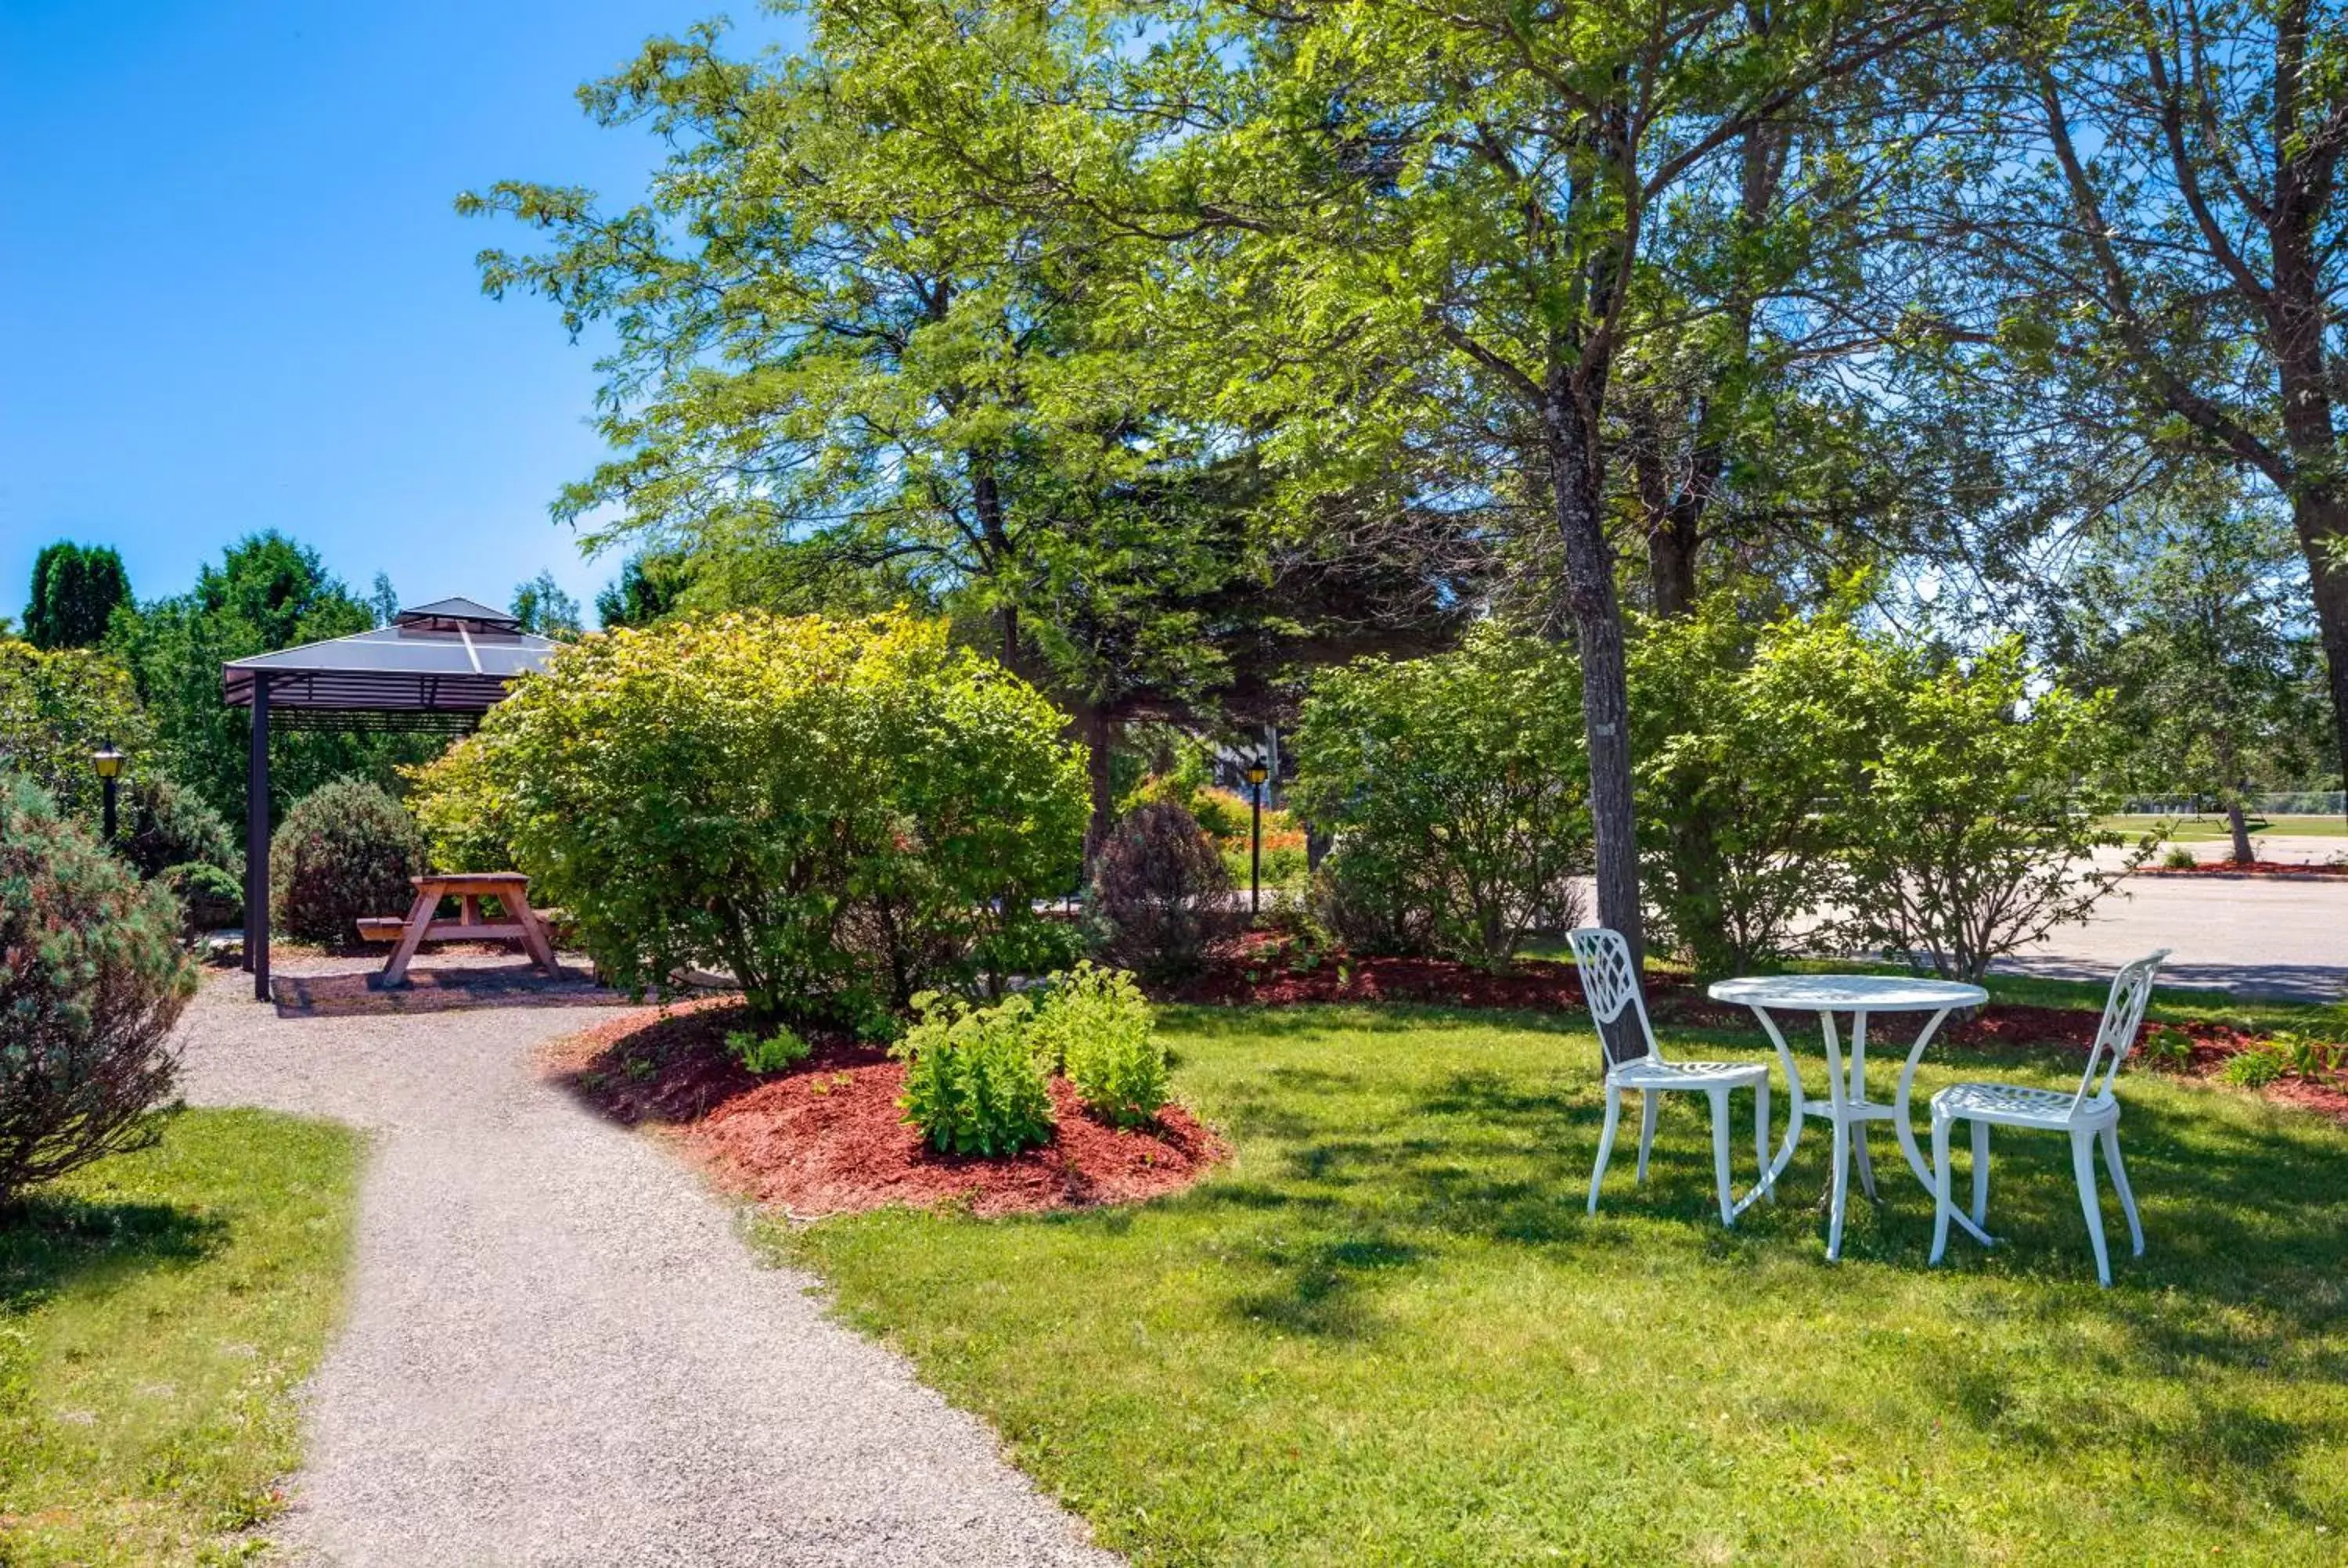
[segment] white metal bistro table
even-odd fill
[[[1928,1194],[1937,1193],[1933,1173],[1921,1153],[1911,1122],[1910,1106],[1913,1078],[1924,1051],[1951,1009],[1985,1003],[1988,993],[1979,986],[1931,979],[1862,975],[1792,975],[1727,979],[1708,988],[1712,999],[1750,1007],[1772,1042],[1786,1071],[1793,1102],[1785,1140],[1760,1184],[1737,1205],[1738,1213],[1772,1186],[1792,1157],[1807,1118],[1814,1116],[1830,1122],[1835,1139],[1830,1188],[1828,1256],[1838,1261],[1851,1165],[1855,1163],[1867,1196],[1877,1196],[1865,1132],[1872,1122],[1890,1121],[1909,1166]],[[1865,1080],[1867,1026],[1871,1013],[1931,1013],[1910,1049],[1890,1103],[1869,1101]],[[1820,1020],[1827,1061],[1828,1099],[1824,1103],[1807,1098],[1798,1067],[1771,1011],[1816,1011]],[[1851,1014],[1850,1051],[1846,1068],[1837,1025],[1838,1013]],[[1953,1219],[1985,1245],[1991,1239],[1960,1212]]]

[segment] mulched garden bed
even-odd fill
[[[1306,1003],[1403,1001],[1478,1009],[1577,1012],[1586,1006],[1571,962],[1522,958],[1507,975],[1494,975],[1452,960],[1422,958],[1306,955],[1287,938],[1260,932],[1247,934],[1218,952],[1204,975],[1164,995],[1161,999],[1219,1005],[1290,1006]],[[1938,1040],[1951,1046],[2054,1046],[2084,1054],[2092,1045],[2101,1020],[2099,1010],[1993,1002],[1971,1019],[1946,1024]],[[1753,1026],[1750,1010],[1712,1001],[1692,984],[1650,979],[1645,997],[1653,1021],[1692,1028],[1741,1030]],[[2192,1040],[2191,1061],[2180,1076],[2214,1077],[2230,1057],[2260,1044],[2265,1037],[2208,1020],[2165,1026]],[[2265,1087],[2271,1097],[2348,1121],[2348,1086],[2290,1074]],[[1870,1045],[1904,1052],[1925,1019],[1917,1015],[1890,1015],[1869,1020]],[[1800,1038],[1789,1030],[1788,1041],[1799,1048]]]
[[[843,1039],[820,1040],[809,1060],[782,1074],[761,1079],[743,1070],[723,1049],[726,1033],[747,1026],[747,1011],[733,999],[717,998],[626,1015],[550,1046],[543,1061],[550,1074],[623,1125],[657,1125],[726,1189],[804,1219],[890,1205],[959,1204],[980,1215],[1073,1208],[1154,1198],[1191,1185],[1228,1153],[1223,1143],[1183,1108],[1169,1102],[1151,1124],[1132,1131],[1110,1126],[1089,1114],[1063,1079],[1050,1084],[1059,1123],[1053,1142],[1010,1159],[940,1155],[901,1119],[904,1068],[877,1047]]]

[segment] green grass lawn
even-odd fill
[[[2166,827],[2171,839],[2183,844],[2230,840],[2231,828],[2223,815],[2202,815],[2174,817],[2141,815],[2111,816],[2101,825],[2133,835]],[[2249,825],[2253,835],[2348,837],[2348,819],[2333,815],[2252,815]]]
[[[298,1460],[294,1389],[313,1368],[338,1310],[357,1170],[356,1137],[330,1125],[252,1111],[190,1111],[171,1116],[158,1147],[102,1162],[36,1194],[18,1214],[0,1221],[0,1565],[238,1562],[262,1549],[249,1530],[276,1509],[274,1484]]]
[[[1092,1521],[1100,1540],[1146,1563],[2341,1563],[2348,1543],[2348,1132],[2237,1092],[2141,1077],[2127,1082],[2124,1135],[2151,1250],[2130,1261],[2116,1206],[2117,1287],[2097,1289],[2061,1138],[2000,1133],[1990,1218],[1997,1250],[1953,1243],[1950,1266],[1929,1269],[1930,1201],[1883,1141],[1881,1210],[1856,1200],[1842,1265],[1826,1263],[1818,1211],[1828,1146],[1814,1126],[1774,1206],[1724,1232],[1713,1212],[1703,1102],[1668,1100],[1649,1186],[1619,1152],[1600,1217],[1582,1213],[1601,1112],[1592,1040],[1576,1020],[1488,1020],[1404,1009],[1305,1009],[1168,1012],[1179,1092],[1233,1137],[1234,1163],[1190,1194],[1144,1207],[983,1223],[953,1213],[888,1212],[764,1231],[773,1246],[821,1270],[844,1317],[907,1351],[935,1387],[994,1422],[1022,1466]],[[2049,1056],[1970,1054],[1962,1067],[2056,1084],[2075,1070]],[[1955,1075],[1944,1058],[1919,1080],[1925,1091]],[[1750,1050],[1743,1038],[1715,1037],[1705,1054]],[[1736,1168],[1751,1180],[1749,1120]]]

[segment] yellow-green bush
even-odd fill
[[[1034,913],[1034,901],[1075,884],[1088,805],[1082,749],[1062,739],[1063,718],[1042,695],[995,663],[949,642],[944,625],[894,613],[855,621],[747,613],[588,637],[565,648],[490,713],[476,739],[418,779],[419,809],[444,851],[474,830],[504,844],[546,902],[564,907],[602,972],[635,993],[659,989],[684,967],[721,968],[736,977],[759,1023],[871,1025],[924,989],[971,989],[990,977],[1051,968],[1066,939]]]

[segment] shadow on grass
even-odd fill
[[[37,1193],[0,1212],[0,1315],[23,1314],[68,1288],[101,1288],[124,1277],[158,1266],[200,1262],[225,1242],[228,1226],[221,1220],[161,1203],[98,1202]]]
[[[1720,1227],[1713,1189],[1708,1108],[1701,1096],[1665,1096],[1649,1182],[1636,1185],[1636,1119],[1626,1121],[1604,1185],[1604,1214],[1648,1228],[1591,1222],[1584,1207],[1603,1108],[1593,1049],[1586,1078],[1561,1056],[1537,1071],[1464,1066],[1401,1081],[1369,1059],[1357,1068],[1320,1058],[1281,1062],[1276,1043],[1272,1065],[1229,1087],[1219,1114],[1236,1138],[1260,1151],[1245,1181],[1223,1177],[1181,1201],[1294,1222],[1282,1245],[1241,1250],[1264,1280],[1231,1302],[1231,1311],[1302,1333],[1357,1338],[1374,1332],[1375,1317],[1360,1288],[1376,1274],[1420,1266],[1454,1243],[1499,1243],[1537,1252],[1651,1245],[1659,1224],[1718,1257],[1756,1264],[1794,1248],[1822,1270],[1828,1147],[1822,1122],[1807,1126],[1773,1204],[1756,1205],[1729,1231]],[[2094,1313],[2126,1324],[2148,1354],[2231,1361],[2260,1357],[2255,1333],[2178,1313],[2165,1297],[2183,1293],[2215,1307],[2252,1308],[2272,1333],[2330,1336],[2348,1311],[2342,1277],[2348,1262],[2348,1160],[2320,1122],[2247,1105],[2200,1114],[2195,1088],[2128,1098],[2122,1144],[2146,1219],[2147,1255],[2130,1258],[2125,1218],[2100,1166],[2103,1224],[2115,1264],[2116,1289],[2098,1292],[2065,1138],[2004,1129],[1993,1134],[1992,1251],[1953,1237],[1944,1274],[2088,1287]],[[1872,1139],[1880,1203],[1866,1203],[1854,1184],[1844,1257],[1924,1274],[1933,1207],[1886,1129]],[[1177,1028],[1303,1042],[1331,1033],[1391,1035],[1456,1017],[1433,1009],[1185,1014]],[[2044,1047],[1977,1046],[1958,1057],[1968,1073],[2069,1072],[2072,1060]],[[1756,1178],[1749,1097],[1736,1097],[1734,1150],[1739,1192]],[[2212,1444],[2258,1449],[2258,1434],[2210,1413]],[[1373,1267],[1345,1250],[1355,1238],[1398,1238]],[[2312,1358],[2313,1375],[2348,1377],[2348,1347]],[[1756,1052],[1758,1035],[1710,1030],[1686,1035]],[[1773,1106],[1772,1147],[1784,1134],[1788,1102],[1781,1084]],[[1969,1154],[1960,1139],[1954,1184],[1962,1201],[1970,1189]],[[2066,1287],[2056,1311],[2077,1313],[2082,1297]]]

